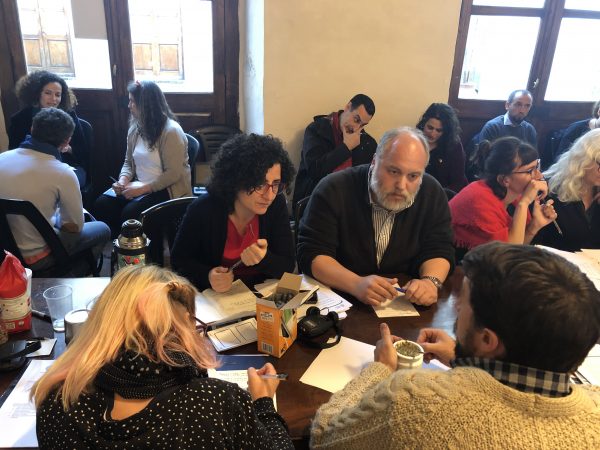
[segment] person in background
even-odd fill
[[[76,97],[63,78],[56,74],[43,70],[29,73],[18,80],[15,88],[17,97],[22,105],[22,109],[15,114],[11,116],[8,129],[9,143],[9,149],[17,149],[31,131],[33,117],[42,109],[52,107],[58,108],[68,113],[74,122],[75,126],[70,142],[61,149],[60,159],[73,168],[77,177],[80,187],[84,187],[89,176],[88,172],[90,165],[90,156],[91,150],[85,137],[83,128],[74,108],[77,104]]]
[[[187,278],[199,289],[211,288],[218,292],[227,292],[237,276],[250,285],[252,280],[261,281],[265,278],[280,278],[284,272],[293,272],[295,265],[295,256],[286,199],[283,194],[294,179],[295,170],[280,140],[273,137],[253,134],[241,134],[230,139],[222,145],[212,164],[212,174],[207,188],[208,194],[197,198],[188,208],[177,234],[171,253],[171,262],[174,269]]]
[[[370,163],[377,147],[377,142],[363,130],[375,114],[375,105],[371,98],[363,94],[356,94],[343,109],[327,115],[317,115],[305,131],[298,174],[293,195],[293,206],[296,207],[297,202],[310,195],[320,180],[328,174],[350,167]]]
[[[376,306],[397,296],[398,292],[394,286],[399,280],[393,277],[398,274],[408,274],[411,278],[404,286],[407,299],[417,304],[430,305],[436,302],[442,285],[454,263],[454,258],[447,196],[437,181],[425,172],[429,157],[428,143],[420,130],[403,127],[387,131],[380,141],[372,164],[355,167],[330,175],[321,181],[311,196],[300,224],[298,240],[298,264],[301,271],[327,285],[348,293],[363,303]]]
[[[169,107],[159,86],[152,81],[130,82],[128,88],[129,96],[130,126],[127,138],[127,148],[124,162],[118,180],[113,184],[111,194],[105,193],[96,200],[94,207],[95,216],[110,226],[113,238],[118,236],[122,223],[129,219],[139,219],[141,212],[154,205],[168,200],[192,195],[190,167],[188,161],[187,138]]]
[[[452,368],[448,370],[397,370],[396,336],[392,336],[386,324],[380,324],[381,336],[374,351],[374,361],[318,410],[312,423],[310,447],[315,449],[414,448],[446,448],[479,449],[600,448],[600,392],[596,386],[573,385],[569,382],[570,374],[578,368],[600,337],[600,298],[595,286],[577,267],[556,255],[532,246],[511,245],[495,242],[478,247],[467,254],[463,263],[464,277],[458,300],[454,339],[440,329],[422,329],[417,339],[425,351],[425,360],[435,358]]]
[[[600,128],[600,99],[594,103],[592,110],[592,118],[582,120],[573,123],[567,127],[562,137],[555,155],[553,155],[555,161],[558,160],[558,157],[570,149],[574,142],[580,137],[591,130]]]
[[[600,129],[595,129],[585,134],[576,141],[568,152],[564,153],[557,162],[543,174],[548,180],[549,196],[554,202],[554,207],[558,215],[556,221],[558,226],[549,226],[541,229],[532,242],[568,251],[577,251],[583,248],[600,248],[600,207],[598,203],[600,196]]]
[[[7,199],[18,199],[30,201],[56,231],[68,254],[73,255],[90,248],[97,262],[103,248],[110,237],[110,232],[106,224],[98,221],[84,222],[84,212],[77,177],[69,166],[60,161],[61,149],[68,146],[75,124],[70,115],[60,109],[49,107],[39,111],[33,118],[31,132],[18,148],[0,153],[0,197]],[[36,229],[26,218],[18,216],[9,216],[7,219],[26,264],[34,271],[48,269],[55,264],[54,258],[44,239],[40,235]],[[85,276],[89,267],[77,266],[69,276]]]
[[[516,90],[510,93],[505,105],[506,113],[488,121],[477,136],[477,143],[486,140],[492,142],[501,137],[511,136],[516,137],[534,147],[537,147],[537,134],[534,126],[525,120],[528,115],[533,103],[533,95],[527,90]]]
[[[444,103],[432,103],[423,114],[416,127],[422,131],[427,139],[430,149],[430,159],[426,169],[428,173],[438,180],[442,187],[458,192],[468,183],[465,174],[465,155],[460,138],[460,125],[455,110],[450,106]]]
[[[293,448],[284,420],[274,410],[273,399],[279,380],[260,378],[265,374],[276,374],[270,362],[258,370],[248,368],[248,392],[231,383],[207,377],[207,369],[218,365],[211,342],[196,330],[196,324],[203,311],[195,311],[195,289],[188,281],[167,270],[154,266],[138,266],[122,268],[96,301],[84,326],[66,350],[34,385],[30,391],[37,409],[36,430],[40,448],[137,448],[168,449],[191,448]]]
[[[548,192],[548,187],[540,171],[540,162],[537,151],[533,146],[514,137],[505,137],[496,140],[491,144],[487,141],[481,142],[478,147],[480,163],[484,170],[482,179],[471,183],[449,201],[454,236],[454,245],[462,252],[487,242],[496,240],[516,244],[529,244],[538,231],[557,218],[552,204],[553,200],[542,203]],[[514,206],[514,212],[511,217],[507,209],[510,205]],[[531,215],[527,209],[532,203],[533,209]]]

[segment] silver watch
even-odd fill
[[[429,280],[435,285],[438,290],[441,290],[443,287],[443,283],[438,278],[433,276],[426,275],[419,278]]]

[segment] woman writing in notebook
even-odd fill
[[[234,384],[207,377],[207,369],[218,365],[210,341],[196,330],[195,290],[188,281],[162,268],[137,265],[121,269],[96,302],[87,321],[77,337],[31,389],[37,409],[36,430],[40,448],[141,448],[164,449],[195,448],[294,448],[283,420],[275,411],[272,400],[279,380],[261,378],[276,373],[270,363],[258,370],[248,368],[248,393]]]
[[[207,188],[208,194],[198,198],[189,206],[178,232],[171,254],[172,265],[182,275],[191,281],[200,289],[211,288],[218,292],[225,292],[229,290],[235,278],[240,278],[249,285],[265,278],[279,278],[285,272],[293,272],[295,265],[295,256],[286,199],[283,193],[293,180],[295,170],[280,141],[274,137],[251,134],[240,134],[223,144],[212,165],[212,175]]]
[[[135,81],[128,85],[130,117],[130,126],[127,138],[127,148],[124,162],[118,180],[113,183],[111,195],[103,194],[96,201],[94,207],[94,215],[109,225],[114,239],[118,235],[122,224],[126,219],[138,219],[142,211],[156,204],[172,199],[192,195],[190,168],[188,161],[187,138],[169,107],[163,94],[157,84],[151,81]]]

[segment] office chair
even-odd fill
[[[66,275],[70,275],[70,271],[81,266],[82,263],[87,264],[87,269],[86,275],[91,274],[97,277],[102,267],[103,257],[98,258],[100,262],[96,262],[91,249],[87,249],[72,255],[68,254],[54,229],[32,203],[24,200],[8,199],[0,199],[0,245],[19,259],[24,267],[29,267],[25,261],[17,245],[12,231],[8,223],[7,214],[24,216],[36,229],[45,241],[50,250],[55,263],[52,267],[46,269],[33,271],[33,277],[59,278]]]
[[[183,197],[181,198],[173,199],[160,203],[149,208],[142,212],[140,217],[144,232],[150,240],[149,253],[149,261],[164,268],[164,242],[166,238],[169,250],[172,246],[176,235],[188,206],[197,197]]]
[[[297,250],[299,226],[299,223],[303,215],[309,200],[310,200],[310,196],[307,196],[297,202],[294,209],[294,221],[292,229],[293,229],[295,249],[296,249],[296,260],[298,260]]]
[[[200,152],[203,156],[204,159],[199,160],[203,162],[210,162],[219,149],[222,143],[226,141],[234,135],[241,134],[241,130],[237,128],[224,125],[211,125],[198,128],[192,132],[200,140],[201,148]]]
[[[191,171],[191,184],[192,188],[196,185],[196,161],[200,145],[197,139],[189,134],[185,133],[188,141],[188,161]]]

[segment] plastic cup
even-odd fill
[[[72,287],[65,285],[58,285],[47,289],[43,292],[43,296],[47,303],[52,322],[53,330],[57,332],[64,332],[65,328],[64,322],[64,318],[67,313],[73,309],[72,294]]]
[[[424,350],[420,345],[415,342],[407,340],[400,340],[394,343],[398,357],[397,364],[397,369],[410,369],[422,367]]]

